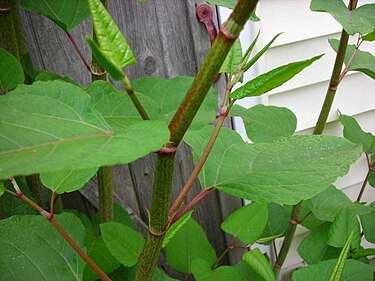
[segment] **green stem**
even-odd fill
[[[299,218],[303,204],[303,201],[301,201],[296,205],[294,205],[292,211],[289,224],[287,228],[284,240],[281,248],[274,265],[274,272],[278,275],[286,258],[293,240],[296,228],[299,223]]]
[[[152,198],[152,206],[150,214],[150,220],[149,231],[144,248],[140,256],[136,277],[135,281],[146,281],[151,280],[160,252],[164,235],[168,226],[168,212],[170,201],[172,186],[172,180],[174,167],[175,149],[182,139],[198,110],[214,80],[221,66],[231,47],[250,16],[254,10],[258,1],[256,0],[239,0],[230,17],[227,22],[222,25],[220,32],[214,43],[197,75],[172,120],[169,126],[171,134],[170,142],[161,151],[158,155],[156,164],[155,179]]]
[[[107,167],[100,167],[97,173],[98,184],[99,198],[99,204],[100,220],[103,224],[103,222],[112,221],[114,217],[113,201],[112,182],[112,174],[111,167],[105,166]]]
[[[177,147],[191,123],[205,97],[229,51],[234,42],[238,37],[249,17],[254,10],[258,1],[256,0],[239,0],[228,20],[221,26],[220,31],[214,42],[212,47],[204,61],[193,82],[169,125],[171,133],[171,142]]]
[[[361,187],[360,191],[356,200],[356,202],[360,202],[361,199],[367,184],[369,179],[369,177],[373,169],[373,168],[370,162],[369,156],[366,153],[366,157],[368,165],[368,171]]]
[[[152,204],[149,221],[149,233],[148,233],[144,248],[139,258],[139,262],[135,280],[140,281],[146,281],[151,280],[153,272],[157,263],[162,246],[164,235],[168,225],[168,211],[170,202],[175,155],[175,152],[169,153],[158,153],[156,164],[155,176],[152,200]]]
[[[145,109],[137,97],[133,87],[127,77],[125,76],[121,81],[125,88],[126,93],[128,94],[132,102],[136,108],[143,120],[150,120],[150,118]]]

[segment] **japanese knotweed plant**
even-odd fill
[[[238,35],[255,9],[257,1],[250,0],[208,2],[233,8],[232,14],[224,24],[196,77],[178,77],[168,80],[156,77],[145,77],[129,81],[123,68],[136,63],[132,50],[100,0],[21,0],[21,8],[46,16],[64,30],[95,79],[103,76],[102,70],[87,63],[69,31],[91,14],[95,33],[94,39],[86,37],[96,61],[113,79],[122,82],[125,91],[118,90],[107,81],[98,80],[83,89],[73,81],[47,71],[31,69],[29,64],[22,63],[27,53],[20,31],[17,1],[0,1],[1,39],[5,49],[0,49],[0,87],[3,94],[0,98],[0,179],[1,208],[0,235],[0,276],[2,280],[138,280],[175,280],[156,266],[161,250],[165,249],[168,263],[174,270],[193,276],[197,280],[275,280],[289,249],[297,223],[306,226],[310,231],[297,250],[309,265],[293,273],[293,280],[372,280],[373,267],[366,263],[367,257],[374,254],[374,249],[361,249],[361,238],[374,243],[374,207],[360,202],[366,183],[375,184],[374,162],[375,138],[371,133],[364,132],[352,117],[340,114],[345,138],[321,135],[338,85],[348,71],[360,71],[374,78],[374,58],[372,54],[358,50],[362,40],[374,40],[374,3],[356,8],[356,1],[350,1],[348,8],[339,0],[332,1],[312,0],[311,10],[331,13],[343,27],[341,40],[329,40],[337,55],[330,85],[314,135],[295,135],[297,117],[287,108],[259,105],[246,110],[235,103],[246,97],[262,95],[286,82],[320,58],[320,54],[312,58],[287,64],[267,72],[242,85],[243,74],[267,51],[278,35],[256,54],[252,55],[258,36],[243,55]],[[147,237],[143,237],[135,228],[126,212],[112,201],[105,168],[117,164],[130,163],[150,153],[156,153],[156,167]],[[233,241],[222,255],[217,257],[203,230],[191,216],[193,207],[214,189],[252,202],[231,214],[221,225],[223,231],[233,236]],[[99,170],[104,180],[98,184],[106,192],[100,193],[101,220],[90,220],[79,212],[54,213],[54,201],[57,194],[78,190]],[[172,179],[176,149],[183,140],[191,147],[196,166],[177,199],[171,202]],[[364,153],[368,162],[368,172],[355,203],[332,185],[337,178],[346,174],[349,168]],[[23,176],[39,174],[41,181],[51,192],[50,208],[42,208],[34,199]],[[218,72],[229,75],[225,96],[216,125],[211,125],[216,113],[217,97],[211,86]],[[255,243],[267,244],[285,235],[284,244],[272,269],[270,261],[259,249],[251,247]],[[245,143],[235,131],[221,127],[230,114],[242,117],[251,143]],[[226,252],[244,243],[248,250],[238,264],[230,266],[219,264]],[[196,179],[204,189],[188,203],[185,199]],[[16,216],[12,206],[19,198],[28,204]],[[350,35],[359,36],[357,45],[347,45]]]

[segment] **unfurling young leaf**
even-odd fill
[[[119,73],[122,72],[122,67],[134,64],[137,62],[125,38],[112,18],[100,0],[88,0],[93,22],[95,33],[96,34],[99,46],[97,46],[95,42],[89,38],[85,37],[93,50],[94,55],[103,68],[108,71],[111,76],[116,80],[122,79],[124,77]]]
[[[247,97],[254,96],[258,96],[263,94],[271,90],[280,86],[291,79],[305,68],[311,65],[315,61],[321,58],[323,55],[319,55],[310,59],[302,61],[295,62],[285,65],[279,67],[260,75],[247,83],[243,86],[237,89],[231,94],[231,98],[237,99],[241,99]]]
[[[232,46],[227,56],[220,69],[219,73],[224,73],[224,72],[232,75],[236,74],[238,67],[240,64],[242,60],[242,51],[241,44],[239,39],[237,39]]]
[[[22,8],[32,12],[38,13],[48,18],[56,24],[65,31],[69,32],[77,25],[90,15],[89,6],[88,8],[87,0],[21,0],[20,4]]]

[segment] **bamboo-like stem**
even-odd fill
[[[17,193],[7,190],[5,191],[19,198],[30,206],[49,221],[61,235],[71,246],[80,256],[93,270],[101,279],[107,281],[112,281],[92,260],[80,247],[69,235],[56,220],[53,214],[46,211],[41,207],[22,193],[13,177],[10,180],[14,187]]]
[[[234,99],[226,111],[221,113],[218,119],[213,132],[200,159],[199,160],[192,173],[174,202],[171,207],[169,211],[169,217],[172,219],[179,208],[188,194],[197,178],[205,163],[210,153],[219,133],[226,118],[230,109],[234,103]],[[173,221],[177,221],[174,218]]]
[[[175,156],[174,152],[191,123],[204,99],[228,53],[231,47],[253,11],[254,11],[258,0],[239,0],[234,9],[227,22],[221,26],[219,34],[196,76],[185,97],[169,125],[171,136],[170,141],[158,156],[156,164],[155,179],[152,198],[152,206],[150,214],[150,218],[149,233],[146,240],[144,248],[140,256],[135,281],[147,281],[151,280],[161,248],[164,236],[168,226],[168,213],[171,195],[173,170]]]
[[[98,184],[99,200],[99,205],[100,221],[103,223],[108,221],[112,221],[114,218],[113,197],[112,186],[112,172],[110,166],[106,166],[104,167],[100,167],[97,173]]]
[[[303,205],[303,201],[300,201],[297,205],[293,206],[292,213],[291,212],[290,222],[287,228],[284,240],[281,248],[274,265],[274,272],[278,275],[280,271],[288,253],[293,240],[296,228],[299,223],[299,221],[298,221],[301,211]]]
[[[338,86],[342,78],[341,75],[341,70],[343,65],[349,38],[348,34],[343,28],[341,35],[339,46],[331,76],[330,82],[326,94],[325,99],[322,106],[320,114],[314,129],[313,134],[319,135],[322,134],[330,112]],[[274,266],[274,270],[277,276],[279,273],[288,253],[295,234],[295,231],[298,223],[302,208],[303,200],[298,203],[299,204],[293,206],[291,215],[290,222],[287,228],[285,237],[282,246],[278,255]],[[358,0],[350,0],[348,7],[349,10],[354,10],[357,5]]]

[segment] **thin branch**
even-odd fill
[[[127,77],[125,76],[121,81],[125,88],[126,93],[128,94],[130,98],[143,120],[150,120],[150,118],[145,109],[137,97],[133,87]]]
[[[369,157],[367,153],[366,155],[365,153],[367,162],[368,170],[368,171],[361,187],[360,191],[356,200],[356,202],[360,202],[361,199],[367,184],[369,179],[369,177],[373,169],[373,167]]]

